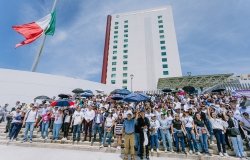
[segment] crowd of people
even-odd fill
[[[208,146],[216,144],[219,156],[229,156],[227,152],[231,149],[235,154],[235,156],[243,159],[247,157],[245,150],[249,150],[250,120],[250,108],[245,105],[248,100],[246,97],[234,97],[225,93],[211,93],[198,95],[194,95],[173,93],[166,93],[157,95],[150,95],[150,100],[146,102],[131,103],[127,103],[123,101],[116,101],[107,96],[103,96],[99,95],[83,99],[70,99],[75,102],[73,106],[51,106],[49,101],[44,101],[40,104],[32,103],[28,105],[23,103],[17,102],[10,112],[7,111],[7,104],[0,110],[3,112],[1,121],[7,120],[5,134],[6,132],[10,143],[18,138],[18,134],[23,126],[25,128],[22,143],[28,142],[32,143],[33,133],[35,126],[40,130],[41,138],[45,141],[49,139],[49,132],[52,132],[52,141],[62,140],[63,141],[70,140],[69,133],[73,133],[72,143],[77,145],[80,141],[99,142],[101,147],[116,147],[119,151],[124,145],[124,160],[128,159],[129,154],[133,160],[137,157],[149,159],[149,152],[158,152],[163,149],[164,152],[176,152],[178,153],[204,155],[211,156]],[[115,137],[116,142],[111,140]]]

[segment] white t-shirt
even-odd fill
[[[111,127],[113,123],[114,119],[115,120],[112,116],[112,118],[110,117],[108,117],[106,118],[105,127]]]
[[[72,119],[74,122],[73,126],[74,125],[77,125],[82,123],[83,116],[84,116],[82,112],[75,111],[72,117]]]
[[[65,123],[69,123],[70,121],[70,116],[68,115],[66,115],[64,121]]]
[[[218,118],[214,119],[215,118],[211,118],[209,119],[211,123],[213,129],[218,129],[225,130],[223,129],[228,127],[228,123],[224,121],[223,120]]]
[[[32,111],[34,110],[31,110],[26,113],[27,118],[26,116],[26,122],[36,122],[34,121],[38,118],[38,114],[36,110]]]
[[[90,110],[88,108],[85,112],[84,116],[85,120],[93,121],[92,120],[94,119],[95,115],[95,111],[94,110]]]
[[[188,117],[183,117],[183,121],[185,125],[185,127],[192,128],[193,126],[193,118],[190,116],[186,116]]]

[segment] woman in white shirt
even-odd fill
[[[111,142],[112,134],[114,123],[115,122],[114,118],[113,118],[111,113],[109,113],[108,116],[105,121],[104,126],[104,134],[102,144],[100,147],[103,147],[104,146],[106,142],[106,138],[108,138],[108,147],[111,147]]]
[[[53,140],[58,140],[59,136],[59,134],[63,121],[63,112],[60,108],[57,113],[56,112],[54,117],[55,117],[53,128]]]

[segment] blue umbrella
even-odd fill
[[[121,100],[125,97],[124,96],[117,94],[114,95],[113,96],[112,94],[111,99],[116,100]]]
[[[116,94],[125,95],[129,95],[131,92],[129,90],[125,89],[117,89],[113,91],[112,90],[111,94]]]
[[[85,92],[81,94],[81,97],[86,97],[86,98],[94,96],[93,95],[93,93]]]
[[[74,102],[67,100],[63,100],[65,99],[61,100],[58,100],[51,103],[51,106],[61,106],[59,107],[68,106],[74,105]]]
[[[94,93],[90,90],[83,90],[83,94],[85,92],[93,94]]]
[[[142,93],[132,93],[126,96],[125,97],[123,100],[123,101],[128,102],[141,102],[151,100],[149,99],[151,98],[146,95]]]

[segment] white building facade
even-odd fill
[[[107,84],[115,85],[121,88],[126,88],[130,90],[136,91],[157,90],[157,83],[159,78],[182,76],[180,61],[176,37],[172,12],[171,6],[166,6],[164,7],[158,8],[118,14],[110,15],[108,16],[107,23],[103,63],[102,78],[101,82]]]

